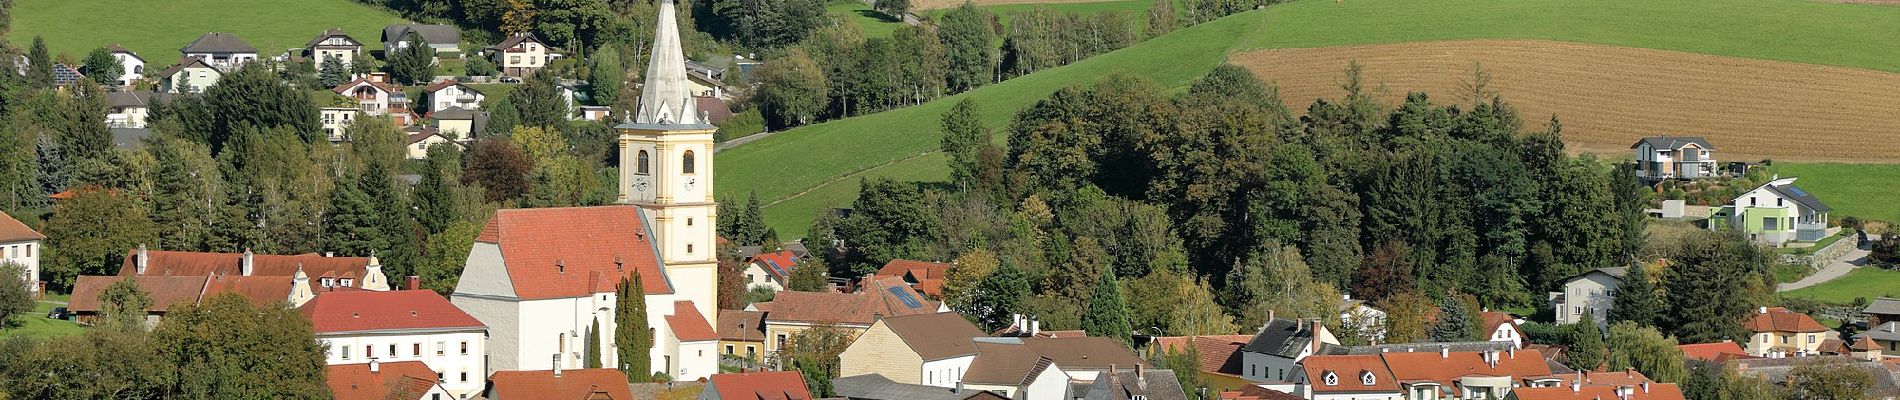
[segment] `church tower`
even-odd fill
[[[713,177],[714,127],[698,109],[689,83],[678,28],[674,0],[662,0],[658,12],[658,23],[638,109],[633,111],[632,120],[619,125],[620,177],[619,201],[643,207],[647,225],[657,238],[660,257],[678,300],[692,300],[707,321],[717,321],[716,204],[713,197]]]

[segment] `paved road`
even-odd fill
[[[1840,260],[1833,262],[1812,274],[1795,282],[1780,284],[1777,288],[1778,293],[1805,288],[1839,278],[1860,267],[1865,264],[1869,251],[1865,249],[1856,248],[1845,254]],[[1841,240],[1856,240],[1853,238],[1845,238]]]

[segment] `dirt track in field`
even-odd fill
[[[1658,50],[1531,40],[1478,40],[1319,48],[1263,50],[1232,55],[1229,61],[1249,68],[1264,80],[1278,84],[1283,99],[1295,110],[1304,110],[1315,98],[1342,98],[1343,70],[1354,59],[1363,66],[1366,85],[1376,90],[1383,105],[1398,104],[1407,92],[1426,91],[1436,103],[1465,103],[1459,88],[1471,78],[1474,62],[1493,77],[1488,87],[1516,107],[1527,129],[1541,129],[1553,113],[1562,120],[1566,142],[1572,150],[1628,157],[1628,147],[1640,137],[1664,134],[1706,136],[1716,148],[1719,161],[1755,161],[1765,158],[1795,161],[1900,162],[1900,74],[1858,69]]]
[[[916,0],[912,2],[914,9],[923,10],[953,8],[957,7],[968,1],[980,6],[1015,4],[1042,4],[1075,3],[1106,2],[1121,0]]]

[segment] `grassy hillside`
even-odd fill
[[[1830,214],[1837,217],[1852,216],[1900,223],[1900,165],[1890,164],[1793,163],[1777,162],[1769,169],[1782,177],[1798,177],[1797,185],[1811,193],[1834,210]]]
[[[1230,53],[1254,49],[1482,38],[1543,39],[1653,48],[1893,71],[1900,71],[1900,42],[1870,39],[1900,34],[1900,8],[1784,0],[1685,0],[1568,2],[1561,0],[1527,0],[1504,2],[1477,0],[1307,0],[1223,18],[1071,65],[1034,74],[918,106],[799,128],[718,154],[720,194],[739,195],[755,189],[766,204],[767,221],[786,238],[802,236],[807,220],[824,204],[849,205],[859,176],[944,176],[942,167],[920,172],[913,157],[934,151],[939,138],[935,121],[944,110],[963,98],[974,98],[982,105],[985,121],[1000,130],[1012,113],[1064,85],[1083,85],[1112,72],[1146,76],[1167,85],[1181,85],[1223,61]],[[1064,6],[1095,6],[1108,3],[1084,3]]]
[[[827,6],[827,13],[833,15],[846,18],[858,24],[866,38],[891,37],[894,31],[902,26],[901,22],[886,19],[885,15],[872,9],[872,7],[861,2],[853,0],[834,1]]]
[[[140,54],[154,67],[172,65],[179,56],[179,49],[206,32],[232,32],[260,51],[260,56],[268,57],[305,43],[328,28],[340,27],[370,48],[380,49],[379,36],[383,26],[404,21],[394,14],[349,0],[20,0],[13,5],[13,29],[7,39],[19,48],[29,46],[34,35],[42,35],[53,53],[69,53],[80,59],[90,50],[111,43],[117,43]]]

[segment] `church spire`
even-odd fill
[[[689,85],[676,15],[674,0],[661,0],[658,16],[658,21],[645,81],[634,122],[640,124],[679,125],[702,125],[707,124],[699,113]]]

